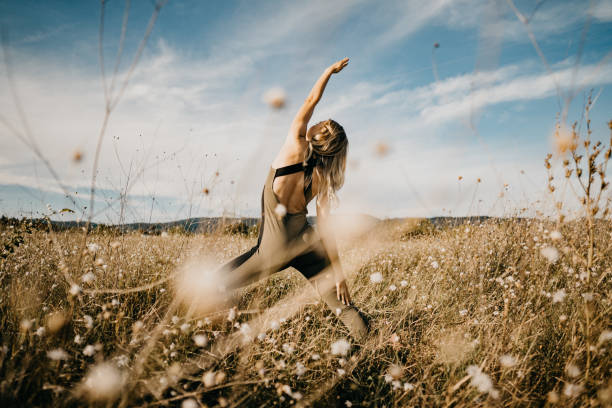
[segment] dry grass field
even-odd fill
[[[78,252],[84,234],[80,231],[57,232],[29,231],[23,224],[2,229],[3,243],[23,241],[1,260],[0,295],[2,338],[0,388],[3,405],[42,406],[203,406],[526,406],[610,406],[612,402],[612,283],[612,229],[609,221],[599,220],[593,224],[594,257],[590,268],[586,267],[590,244],[586,219],[561,224],[543,220],[514,218],[434,228],[419,220],[381,222],[361,237],[340,241],[341,257],[355,303],[370,320],[371,334],[360,344],[354,341],[340,321],[317,298],[316,292],[297,271],[289,269],[244,289],[237,308],[214,310],[205,317],[175,306],[172,279],[179,264],[196,253],[208,257],[208,268],[240,253],[254,244],[256,237],[223,233],[204,235],[164,234],[160,235],[96,233],[87,235],[86,251]],[[252,323],[266,310],[275,310],[261,326]],[[299,308],[282,307],[299,302]]]

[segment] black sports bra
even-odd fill
[[[312,174],[314,166],[310,163],[304,164],[304,162],[299,162],[301,163],[297,163],[275,169],[274,179],[279,176],[283,176],[303,171],[305,172],[304,196],[307,204],[312,198],[311,194],[312,192]]]

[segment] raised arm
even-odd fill
[[[327,201],[321,200],[317,200],[317,227],[325,249],[331,261],[331,267],[333,271],[336,285],[337,299],[343,302],[343,304],[350,305],[351,301],[349,290],[345,280],[345,276],[341,266],[335,238],[332,227],[329,221],[329,206]]]
[[[290,128],[289,135],[287,135],[291,138],[305,137],[308,123],[313,113],[315,107],[321,98],[327,83],[332,74],[340,72],[348,63],[348,58],[344,58],[328,67],[319,78],[315,84],[294,118]]]

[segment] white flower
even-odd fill
[[[438,262],[436,261],[432,261],[431,264],[432,268],[437,269],[439,266]]]
[[[585,292],[587,293],[583,293],[582,296],[583,297],[585,301],[589,302],[594,300],[594,293],[592,292]]]
[[[464,316],[468,313],[467,309],[463,309],[459,311],[460,316]]]
[[[208,341],[208,337],[204,334],[197,334],[199,335],[194,335],[193,338],[194,343],[199,347],[204,347],[207,345]]]
[[[69,292],[72,296],[76,296],[80,293],[81,289],[79,285],[75,284],[72,284],[70,289]]]
[[[558,290],[553,294],[552,299],[553,303],[558,303],[563,302],[566,296],[566,293],[564,289],[562,288]]]
[[[550,238],[553,240],[560,240],[562,238],[562,234],[559,231],[555,230],[550,233]]]
[[[81,277],[81,279],[84,283],[88,283],[92,282],[95,278],[95,275],[91,272],[89,272],[85,274]]]
[[[612,331],[610,330],[605,330],[601,332],[601,333],[598,340],[598,344],[600,345],[605,342],[611,340],[612,340]]]
[[[411,383],[406,382],[406,383],[403,384],[404,391],[410,391],[414,389],[416,387]]]
[[[229,321],[233,321],[236,317],[236,310],[233,308],[229,310],[227,320]]]
[[[284,217],[286,215],[287,211],[286,207],[282,204],[278,203],[274,210],[274,211],[277,217],[280,218]]]
[[[98,244],[94,243],[89,243],[91,244],[87,244],[87,248],[90,253],[94,254],[100,250],[101,248]]]
[[[181,404],[181,408],[199,408],[199,404],[197,403],[195,399],[191,398],[187,399],[185,399]]]
[[[40,327],[36,330],[36,335],[39,335],[37,336],[42,337],[45,333],[46,329],[42,326]]]
[[[344,376],[346,372],[344,369],[339,368],[338,367],[337,372],[339,376]]]
[[[395,291],[397,289],[396,285],[392,284],[389,286],[389,288],[391,291]]]
[[[64,360],[68,359],[69,357],[68,353],[64,350],[60,348],[59,348],[48,351],[47,354],[48,358],[55,361]]]
[[[499,357],[500,364],[504,367],[509,368],[515,366],[517,362],[516,358],[514,356],[507,354],[503,355]]]
[[[296,367],[296,373],[298,377],[304,374],[307,370],[305,366],[301,362],[297,362]]]
[[[320,355],[316,353],[315,353],[311,355],[311,359],[315,361],[320,359]]]
[[[408,285],[408,282],[406,280],[402,280],[400,283],[401,286],[404,287]]]
[[[348,400],[345,401],[345,406],[349,408],[352,407],[352,402]]]
[[[270,322],[270,328],[275,331],[276,329],[277,331],[280,327],[280,326],[279,322],[278,322],[274,320],[275,321]]]
[[[370,281],[373,283],[377,283],[382,282],[383,278],[382,274],[379,272],[375,272],[370,275]]]
[[[282,346],[283,351],[288,354],[292,354],[295,350],[294,348],[291,344],[285,343]]]
[[[74,343],[79,344],[81,344],[82,340],[80,335],[78,334],[76,334],[74,339]]]
[[[559,253],[558,251],[555,247],[549,246],[545,247],[543,247],[540,252],[550,263],[555,263],[559,258]]]
[[[215,372],[213,371],[207,371],[203,376],[203,382],[205,387],[211,387],[215,385],[216,385],[215,378]]]
[[[345,339],[341,339],[331,344],[331,350],[332,354],[346,356],[351,347],[349,342]]]
[[[584,388],[582,385],[578,384],[566,383],[563,389],[563,393],[566,397],[571,398],[576,397],[582,393]]]
[[[481,392],[486,392],[490,394],[493,398],[497,398],[499,396],[499,392],[493,387],[493,384],[490,378],[487,374],[483,373],[479,367],[475,365],[470,365],[467,369],[467,374],[471,376],[471,385],[477,388]]]
[[[85,322],[87,328],[89,328],[89,329],[93,327],[93,319],[92,317],[88,315],[84,315],[83,318]]]
[[[581,375],[581,371],[580,368],[573,364],[568,364],[567,368],[566,366],[566,371],[569,376],[573,378],[577,377]]]
[[[90,369],[83,382],[83,388],[91,400],[112,400],[120,394],[124,383],[125,378],[119,370],[111,363],[104,362],[97,365]]]
[[[191,326],[189,323],[185,323],[180,326],[180,330],[184,333],[187,333],[189,330]]]
[[[88,345],[84,348],[83,353],[86,356],[92,357],[95,353],[95,349],[93,345]]]

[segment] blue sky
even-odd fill
[[[331,79],[310,123],[332,117],[343,125],[349,137],[349,166],[338,212],[362,212],[384,217],[483,214],[506,215],[540,201],[539,206],[550,204],[542,158],[552,149],[551,140],[556,116],[561,112],[572,89],[576,91],[568,111],[568,121],[577,120],[589,89],[600,95],[591,115],[595,138],[608,139],[607,121],[611,119],[612,45],[612,0],[517,2],[545,56],[550,72],[529,41],[528,32],[505,1],[461,0],[404,1],[216,2],[170,0],[161,10],[143,54],[116,109],[112,112],[101,150],[95,219],[104,222],[163,220],[225,214],[257,216],[263,179],[286,134],[293,116],[323,70],[338,59],[350,57],[349,66]],[[9,85],[4,52],[0,72],[0,152],[0,211],[10,216],[46,214],[47,206],[80,210],[88,204],[94,152],[104,113],[104,90],[101,79],[98,42],[100,2],[53,2],[5,1],[0,4],[0,18],[13,71],[12,80],[34,141],[77,203],[73,205],[43,163],[4,124],[23,132],[24,125]],[[154,1],[131,1],[124,50],[117,72],[117,84],[124,80],[152,13]],[[110,0],[105,7],[103,51],[107,76],[111,83],[126,3]],[[280,87],[286,95],[286,107],[273,110],[261,99],[266,91]],[[387,155],[376,154],[376,146],[383,144],[389,148]],[[82,162],[72,160],[75,150],[84,153]],[[119,197],[127,197],[122,211]]]

